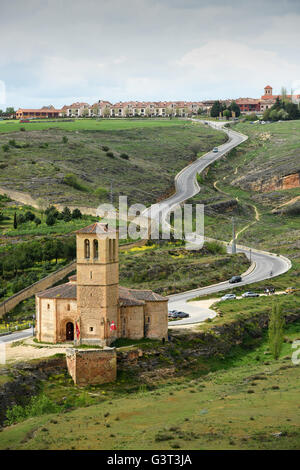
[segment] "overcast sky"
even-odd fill
[[[281,86],[300,91],[300,59],[299,55],[300,33],[300,0],[294,0],[76,0],[0,0],[1,53],[0,60],[0,108],[11,105],[15,107],[38,107],[49,104],[59,107],[79,100],[93,103],[100,99],[106,99],[112,102],[130,100],[197,100],[219,98],[260,97],[264,86],[269,84],[279,93]],[[1,104],[4,100],[4,83],[6,91],[6,102]]]

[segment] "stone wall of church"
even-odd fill
[[[144,309],[145,321],[145,337],[153,339],[163,339],[167,340],[168,336],[168,304],[167,300],[165,301],[146,302]]]
[[[133,339],[140,339],[144,337],[144,304],[139,306],[128,306],[120,308],[120,317],[119,321],[117,325],[118,331],[118,336],[121,337]]]
[[[56,299],[46,299],[36,298],[36,323],[37,339],[40,341],[47,342],[56,343]]]
[[[56,338],[57,342],[62,342],[66,341],[66,326],[68,322],[72,322],[74,326],[74,336],[75,334],[75,323],[78,318],[77,309],[77,301],[73,299],[56,299],[57,305],[56,311],[57,321],[57,331]]]
[[[75,384],[81,386],[85,386],[91,384],[99,384],[112,382],[116,380],[117,368],[117,359],[116,350],[113,348],[80,350],[71,348],[66,351],[66,357],[68,370]]]

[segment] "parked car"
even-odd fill
[[[216,147],[214,147],[213,150],[214,153],[217,153],[218,152],[218,148]]]
[[[259,294],[252,291],[248,291],[244,293],[243,292],[242,297],[246,298],[251,297],[259,297]]]
[[[294,287],[288,287],[288,289],[287,287],[285,291],[288,295],[289,293],[293,293],[297,291],[298,291],[298,289]]]
[[[236,295],[234,294],[226,294],[220,298],[222,299],[220,300],[229,300],[236,299]]]
[[[176,318],[176,316],[178,313],[178,311],[174,310],[168,312],[168,317],[171,318]]]
[[[242,281],[242,277],[238,275],[237,276],[233,276],[229,281],[229,283],[237,283]]]
[[[189,316],[189,314],[185,312],[179,312],[176,314],[176,318],[188,318]]]

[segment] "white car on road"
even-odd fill
[[[221,300],[231,300],[236,299],[236,295],[234,294],[225,294],[225,295],[221,297]]]
[[[243,299],[244,298],[255,297],[259,297],[259,294],[252,291],[249,291],[242,294]]]

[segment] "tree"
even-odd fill
[[[232,101],[228,109],[232,112],[234,112],[236,117],[239,117],[241,113],[240,110],[240,108],[235,101]]]
[[[210,113],[212,117],[218,117],[220,112],[222,112],[222,107],[220,102],[219,101],[215,101],[211,109],[211,111]]]
[[[285,105],[285,109],[288,114],[288,118],[292,120],[300,118],[300,114],[298,106],[294,103],[290,102],[287,102]]]
[[[201,144],[198,142],[194,142],[193,144],[192,142],[191,149],[192,151],[194,156],[196,157],[198,153],[201,149]]]
[[[263,120],[265,121],[269,120],[270,112],[271,112],[271,108],[269,108],[265,110],[263,116]]]
[[[280,118],[278,118],[278,113],[276,109],[271,109],[270,114],[269,112],[269,117],[272,121],[276,121]]]
[[[223,116],[226,117],[227,121],[229,118],[230,116],[231,118],[231,111],[229,109],[225,109],[223,112]]]
[[[72,219],[77,219],[82,217],[82,215],[81,211],[77,208],[75,208],[72,212]]]
[[[6,114],[14,114],[15,112],[14,107],[7,107],[6,110]]]
[[[17,225],[17,220],[16,211],[14,214],[14,224],[13,222],[14,229],[17,229],[18,223]]]
[[[110,109],[107,107],[106,107],[103,112],[103,116],[106,118],[108,118],[110,115]]]
[[[268,334],[269,338],[269,346],[272,354],[275,360],[279,358],[283,342],[283,334],[285,321],[281,305],[277,303],[273,303],[272,309],[269,320]]]
[[[53,226],[55,224],[56,220],[56,219],[53,214],[54,213],[49,213],[47,216],[46,220],[46,224],[49,226]]]
[[[65,222],[69,222],[70,221],[72,217],[70,209],[67,207],[65,207],[62,212],[63,218],[63,219]]]

